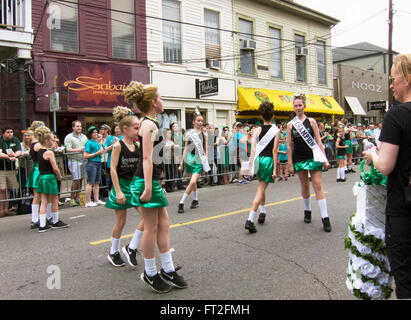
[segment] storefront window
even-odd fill
[[[59,11],[59,18],[57,22],[56,20],[56,25],[50,28],[50,44],[51,50],[79,53],[78,21],[78,0],[70,0],[63,4],[53,1],[50,3],[50,7],[57,6]]]

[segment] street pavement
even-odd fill
[[[30,229],[30,215],[6,217],[0,220],[0,261],[0,299],[70,299],[92,300],[96,299],[201,300],[307,300],[355,300],[345,285],[348,253],[344,248],[344,239],[347,235],[348,220],[355,210],[355,199],[352,192],[353,184],[359,180],[359,167],[355,167],[356,173],[347,175],[346,183],[336,183],[336,168],[323,173],[323,186],[326,194],[332,232],[327,234],[323,231],[320,213],[315,197],[312,198],[312,223],[307,225],[303,221],[303,205],[297,176],[270,185],[267,190],[267,217],[264,225],[256,224],[258,232],[251,235],[244,227],[257,186],[256,180],[247,185],[230,184],[225,186],[205,187],[198,190],[200,207],[189,210],[192,196],[187,199],[184,214],[177,214],[177,206],[183,191],[169,193],[170,240],[173,251],[173,264],[183,266],[179,272],[188,281],[188,289],[175,290],[163,295],[154,293],[139,279],[144,267],[142,256],[138,255],[138,266],[134,269],[128,266],[115,268],[107,260],[114,217],[113,211],[101,206],[94,208],[63,208],[60,212],[60,219],[70,224],[70,228],[39,233]],[[129,243],[140,216],[130,208],[120,247]],[[160,269],[160,259],[157,251],[157,265]]]

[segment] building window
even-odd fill
[[[163,20],[163,48],[164,62],[182,64],[181,34],[181,25],[179,22],[175,22]],[[163,19],[171,20],[176,21],[180,21],[180,2],[175,1],[171,0],[163,0],[162,7]]]
[[[318,78],[318,84],[322,84],[325,85],[327,84],[326,67],[325,48],[325,42],[323,41],[317,41],[317,58]]]
[[[307,53],[305,45],[305,37],[300,35],[295,35],[295,39],[296,61],[296,80],[301,82],[305,82],[307,81],[306,76],[306,57]]]
[[[243,19],[239,19],[240,45],[240,72],[244,74],[248,74],[255,75],[255,56],[253,46],[254,42],[253,29],[253,22]]]
[[[136,59],[135,27],[134,6],[134,0],[124,0],[120,1],[116,0],[111,0],[111,4],[112,32],[112,53],[113,57],[119,58],[132,59]],[[121,13],[126,12],[128,13]]]
[[[205,28],[205,56],[206,60],[213,60],[221,58],[220,33],[218,29],[220,28],[219,21],[219,13],[217,12],[205,9],[204,12],[204,22],[205,26],[211,28]],[[213,66],[219,67],[220,61],[215,61],[214,63],[210,63],[207,67],[214,67]]]
[[[271,77],[278,78],[282,78],[282,64],[281,41],[281,30],[279,29],[270,27],[269,29],[270,43],[270,50],[271,56],[270,60],[271,72]]]
[[[79,22],[78,15],[78,0],[68,0],[63,4],[52,1],[49,5],[59,6],[59,10],[60,16],[59,23],[58,27],[54,27],[50,29],[50,46],[51,50],[70,52],[79,53],[79,35],[78,26]]]

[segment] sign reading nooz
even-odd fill
[[[214,78],[210,79],[201,81],[198,79],[196,79],[196,98],[199,99],[203,97],[209,96],[218,95],[218,78]]]

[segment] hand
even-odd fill
[[[103,148],[99,148],[101,149],[95,153],[98,155],[102,155],[104,153],[104,149]]]
[[[146,203],[150,201],[151,199],[152,194],[152,190],[150,189],[145,189],[143,193],[140,197],[140,201],[143,203]]]
[[[276,171],[277,170],[272,171],[274,172],[272,175],[273,180],[275,180],[277,178]]]
[[[294,173],[294,167],[292,163],[290,164],[289,162],[288,167],[289,175],[293,175]]]
[[[56,177],[57,181],[62,181],[62,177],[63,176],[59,175]]]
[[[375,148],[370,148],[372,149],[369,149],[365,151],[363,151],[363,155],[366,161],[366,164],[369,165],[372,163],[372,158],[371,154]]]
[[[120,190],[116,195],[116,202],[119,204],[123,204],[125,203],[126,199],[124,195]]]
[[[328,161],[323,163],[323,167],[326,169],[329,169],[331,166],[329,162]]]
[[[10,157],[9,155],[9,160],[13,162],[14,162],[18,159],[15,157]]]
[[[181,173],[183,170],[183,164],[180,164],[178,168],[178,169]]]
[[[78,150],[78,152],[82,152],[86,149],[84,147],[80,147]]]

